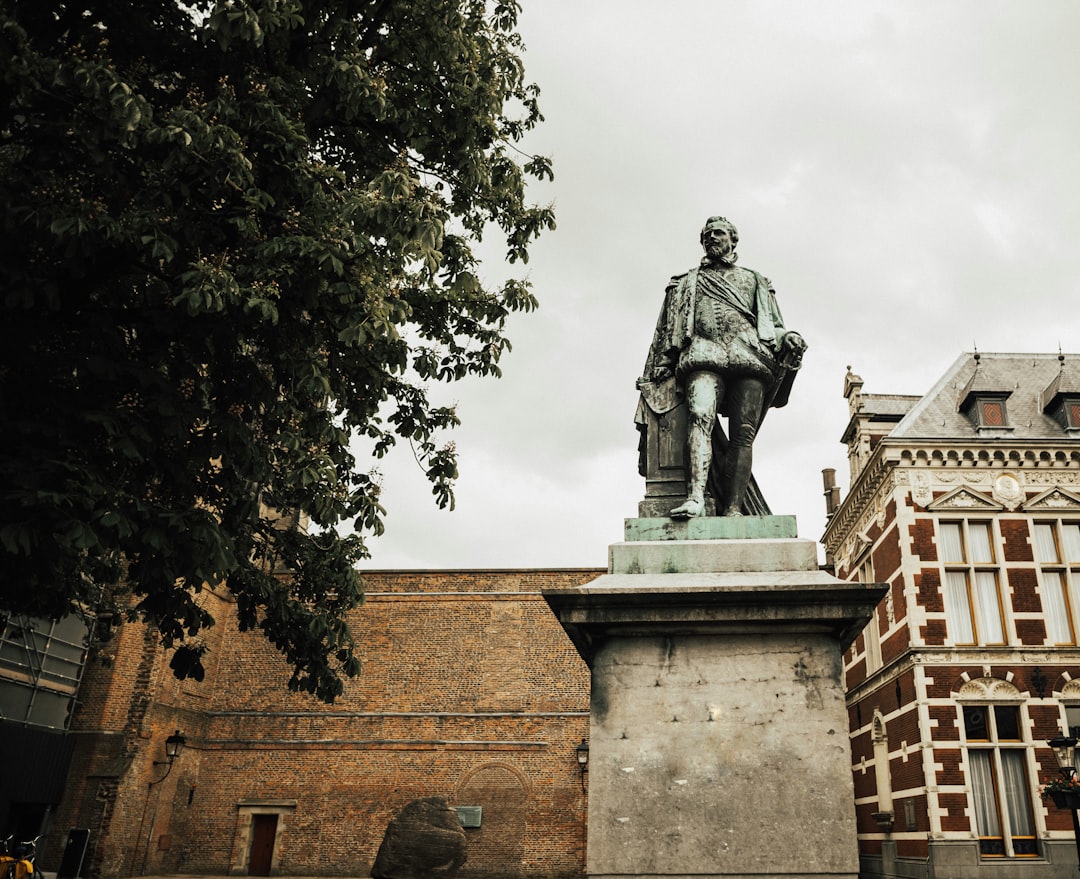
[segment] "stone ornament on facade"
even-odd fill
[[[989,485],[993,477],[992,473],[970,470],[952,470],[934,473],[934,478],[938,483],[950,485],[959,484],[978,486]]]
[[[1080,703],[1080,681],[1074,680],[1070,680],[1061,687],[1060,692],[1054,694],[1055,698],[1063,700],[1076,700]]]
[[[911,475],[910,479],[912,486],[912,497],[913,501],[921,506],[926,506],[933,501],[933,493],[930,479],[926,473],[921,472],[917,472]]]
[[[993,498],[1004,506],[1008,511],[1014,511],[1024,499],[1024,491],[1019,477],[1012,472],[1004,471],[994,478],[992,493]]]
[[[1080,475],[1073,473],[1051,471],[1042,473],[1026,473],[1024,482],[1028,485],[1056,485],[1060,484],[1075,485],[1080,484]]]
[[[1080,496],[1066,490],[1055,487],[1040,494],[1023,504],[1023,509],[1027,511],[1044,510],[1051,510],[1055,511],[1080,509]]]
[[[957,488],[927,505],[928,510],[935,511],[954,509],[968,511],[979,509],[990,511],[999,511],[1004,508],[1001,503],[988,496],[965,485]]]
[[[1015,685],[1005,680],[991,677],[968,680],[953,697],[961,700],[984,701],[1022,701],[1024,697]]]

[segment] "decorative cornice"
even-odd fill
[[[936,467],[959,466],[982,468],[994,468],[1006,466],[1018,468],[1080,468],[1080,443],[1071,443],[1063,449],[1061,442],[1046,443],[1025,442],[1023,447],[1008,448],[998,440],[985,443],[969,440],[962,443],[931,442],[921,443],[906,442],[895,451],[899,464],[910,466],[925,466]],[[882,445],[889,443],[887,439],[882,441]]]
[[[850,488],[848,493],[827,524],[822,540],[830,555],[836,555],[841,545],[847,540],[852,529],[856,528],[862,516],[878,492],[881,485],[897,462],[885,456],[887,450],[884,442],[879,445]]]
[[[1062,471],[1071,471],[1062,482],[1077,484],[1080,477],[1080,442],[1070,441],[1065,446],[1061,441],[1029,440],[1010,448],[999,439],[983,440],[968,438],[963,441],[919,440],[897,440],[886,437],[880,443],[827,524],[822,540],[829,554],[835,557],[856,528],[891,471],[897,468],[934,469],[958,468],[964,470],[990,471],[1007,467],[1013,470],[1022,470],[1029,474],[1028,483],[1034,482],[1030,477],[1034,469],[1066,476]]]

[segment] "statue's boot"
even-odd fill
[[[725,465],[725,475],[724,482],[728,486],[727,503],[722,515],[726,517],[738,517],[743,515],[742,508],[750,478],[752,461],[752,447],[731,445],[728,449]]]

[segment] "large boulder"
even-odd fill
[[[453,879],[466,860],[467,840],[456,811],[449,807],[445,799],[438,797],[416,799],[403,807],[389,823],[371,871],[372,879]]]

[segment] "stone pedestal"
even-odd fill
[[[609,572],[581,589],[545,591],[546,599],[592,671],[589,777],[588,873],[590,877],[807,877],[856,879],[858,863],[847,716],[841,674],[841,653],[868,620],[885,587],[840,581],[818,569],[815,543],[795,538],[793,519],[778,516],[740,519],[658,520],[627,520],[627,534],[652,536],[611,546]]]

